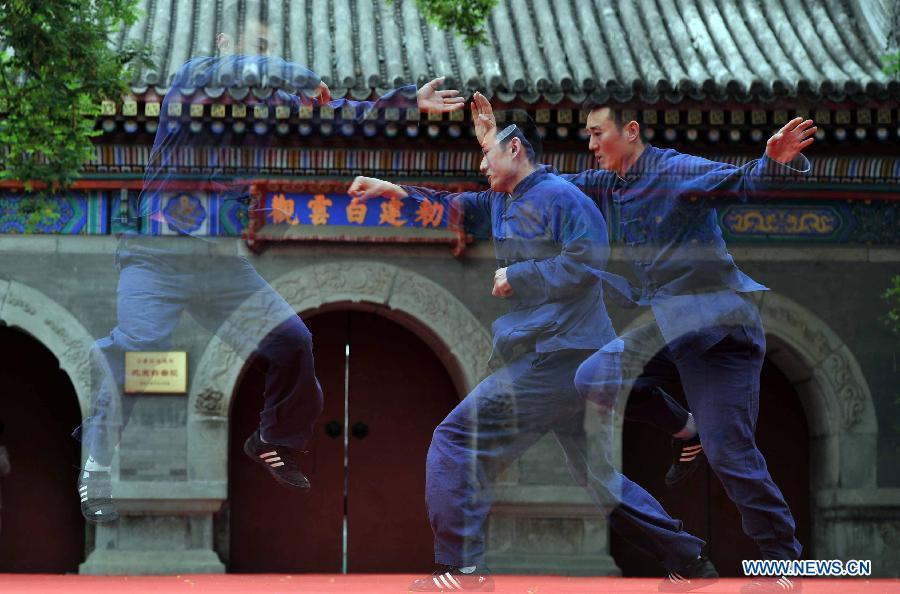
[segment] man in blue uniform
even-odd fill
[[[486,550],[484,526],[491,505],[490,488],[497,475],[545,434],[552,431],[565,452],[570,473],[609,516],[612,527],[659,559],[669,570],[708,580],[718,577],[710,562],[699,555],[704,542],[682,530],[680,522],[669,517],[651,495],[618,473],[605,458],[590,466],[585,452],[583,428],[584,401],[572,382],[577,369],[588,356],[603,348],[609,377],[604,389],[618,391],[617,358],[620,347],[604,305],[601,275],[610,252],[603,215],[584,194],[537,161],[538,138],[531,125],[512,125],[499,132],[479,133],[483,155],[481,169],[492,190],[453,194],[361,177],[354,181],[348,193],[359,201],[380,197],[440,202],[448,213],[459,213],[466,231],[482,237],[493,236],[498,267],[493,278],[492,296],[506,300],[510,311],[493,322],[493,360],[503,366],[482,381],[436,428],[427,458],[426,499],[435,541],[435,561],[441,566],[433,575],[413,582],[411,591],[493,590],[493,583],[484,566]],[[479,106],[473,103],[473,120],[478,124]],[[705,585],[695,579],[685,590]]]
[[[650,306],[667,346],[653,361],[652,381],[681,381],[708,461],[741,513],[744,531],[757,543],[764,559],[798,559],[802,548],[795,538],[795,521],[778,487],[773,482],[754,438],[758,413],[759,377],[765,354],[765,338],[758,311],[746,295],[767,289],[737,268],[723,241],[714,206],[717,201],[762,196],[771,180],[809,171],[809,163],[800,152],[812,143],[816,129],[811,120],[793,119],[768,140],[764,157],[741,168],[643,144],[637,121],[624,122],[610,107],[592,109],[586,125],[590,136],[589,147],[601,169],[563,176],[600,204],[610,203],[617,212],[622,237],[627,247],[639,287],[634,296],[636,303]],[[798,585],[784,577],[748,583],[743,592],[781,592],[794,590]],[[588,360],[578,374],[585,379],[593,376],[593,367],[604,363],[599,358]]]
[[[302,105],[327,104],[337,110],[352,106],[360,121],[367,110],[395,107],[445,112],[463,108],[464,102],[457,92],[437,90],[443,79],[435,79],[418,90],[412,85],[393,91],[374,102],[330,101],[328,89],[317,74],[297,64],[266,56],[265,27],[255,22],[236,43],[222,34],[217,39],[222,56],[193,58],[179,69],[161,106],[159,126],[137,206],[138,232],[121,236],[116,258],[120,273],[117,295],[117,327],[93,345],[91,355],[94,379],[91,414],[78,431],[89,453],[77,486],[83,515],[91,521],[108,522],[119,517],[110,492],[110,465],[124,425],[131,414],[135,399],[122,399],[125,352],[169,351],[172,333],[184,312],[190,313],[199,324],[231,346],[245,361],[252,356],[266,368],[264,401],[259,428],[246,440],[244,451],[279,482],[292,488],[309,489],[309,482],[298,467],[294,452],[305,448],[322,407],[322,391],[315,376],[311,334],[287,302],[271,288],[246,259],[238,255],[237,241],[218,242],[198,236],[197,192],[225,201],[249,201],[249,181],[235,179],[224,172],[226,151],[249,144],[267,144],[268,138],[240,134],[228,129],[214,136],[192,130],[177,118],[169,117],[169,104],[194,102],[181,89],[251,87],[276,89],[262,99],[249,92],[245,104],[289,107],[294,114]],[[204,172],[203,179],[184,180],[175,167],[183,152],[189,147],[207,147],[208,162],[193,164]],[[152,229],[165,226],[183,236],[177,239],[152,237]]]

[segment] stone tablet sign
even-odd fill
[[[125,374],[124,393],[129,394],[185,394],[187,390],[187,352],[125,352]]]

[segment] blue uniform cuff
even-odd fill
[[[534,283],[527,282],[527,278],[532,270],[536,272],[536,266],[534,260],[529,260],[512,264],[507,267],[507,280],[513,290],[513,294],[517,296],[523,303],[528,304],[541,303],[546,300],[541,286],[534,286]]]
[[[768,176],[777,177],[798,177],[803,176],[809,173],[811,169],[811,165],[808,159],[801,153],[790,162],[786,164],[783,164],[770,158],[768,155],[764,154],[762,158],[763,174]]]

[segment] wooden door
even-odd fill
[[[231,572],[340,572],[342,568],[344,501],[344,449],[342,436],[330,437],[326,431],[327,422],[344,417],[346,355],[346,313],[319,315],[306,321],[313,335],[316,372],[324,394],[324,410],[317,423],[308,453],[300,457],[301,467],[313,486],[307,493],[280,485],[270,477],[267,471],[248,458],[242,451],[244,441],[259,425],[259,413],[262,407],[265,369],[259,361],[251,361],[240,380],[231,413],[229,464],[229,499],[230,543],[227,563]]]
[[[424,490],[426,455],[434,429],[459,401],[446,369],[425,343],[408,330],[384,318],[371,314],[353,313],[350,325],[350,387],[348,502],[348,569],[353,572],[429,572],[434,568],[433,535],[426,515]],[[366,435],[362,437],[359,432],[364,426]]]
[[[707,464],[677,487],[670,489],[664,486],[664,476],[671,462],[671,439],[648,425],[626,421],[623,439],[623,470],[626,475],[652,493],[672,516],[682,520],[686,530],[707,541],[707,552],[722,576],[742,577],[741,559],[758,559],[760,554],[754,542],[743,533],[739,512]],[[805,547],[810,545],[809,437],[806,419],[795,390],[778,368],[766,360],[761,375],[760,409],[756,437],[758,446],[766,459],[771,476],[783,493],[797,523],[797,537]],[[657,562],[613,533],[611,535],[612,554],[625,576],[660,576],[661,568]],[[676,398],[684,404],[684,396],[680,385],[664,387]]]
[[[434,428],[459,401],[445,367],[426,344],[411,331],[376,314],[358,311],[323,312],[305,321],[313,334],[316,371],[325,395],[325,409],[316,426],[315,436],[303,465],[313,486],[309,495],[297,495],[273,482],[239,450],[256,425],[262,401],[263,369],[249,367],[240,383],[232,411],[229,503],[231,528],[229,570],[236,572],[429,572],[433,566],[433,544],[424,504],[425,457]],[[286,518],[275,510],[290,510]]]
[[[80,445],[70,434],[81,421],[77,396],[67,374],[59,368],[57,360],[43,345],[26,333],[13,328],[0,326],[0,421],[3,425],[0,443],[8,449],[12,473],[0,479],[0,572],[56,573],[77,572],[79,563],[84,560],[85,528],[76,491],[77,472],[80,465]]]

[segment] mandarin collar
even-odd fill
[[[648,143],[640,156],[625,173],[624,177],[616,174],[620,184],[628,185],[637,181],[654,168],[662,151]]]
[[[521,180],[514,189],[510,196],[514,200],[521,198],[524,194],[550,174],[555,172],[552,166],[546,165],[538,165],[536,170]]]

